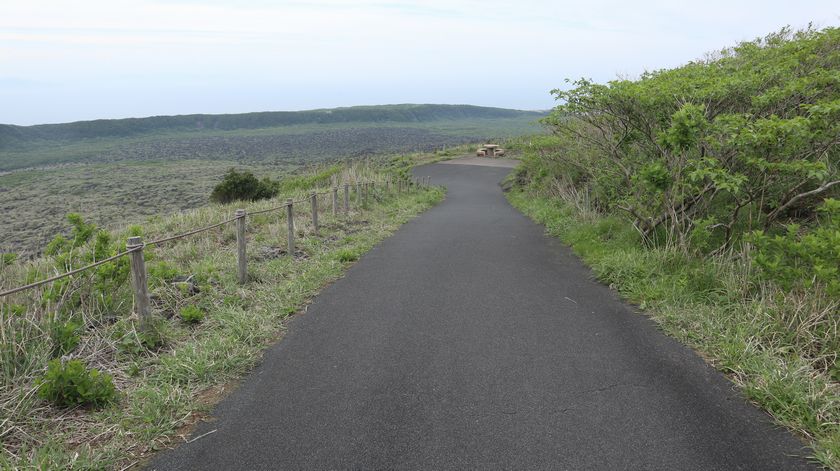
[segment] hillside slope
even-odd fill
[[[0,125],[0,172],[84,163],[170,162],[188,160],[207,160],[233,162],[240,164],[301,165],[317,161],[423,150],[427,151],[449,146],[488,139],[503,138],[539,132],[537,121],[544,113],[461,105],[388,105],[291,112],[271,112],[228,115],[192,115],[92,121],[31,126]]]
[[[57,124],[49,124],[29,126],[0,125],[0,150],[24,146],[34,141],[87,139],[92,138],[137,136],[158,132],[229,130],[257,129],[284,126],[316,124],[381,123],[424,123],[441,120],[539,118],[542,113],[498,108],[461,105],[402,104],[398,105],[366,106],[300,111],[259,112],[239,114],[199,114],[121,119],[108,119]]]

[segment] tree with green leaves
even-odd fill
[[[572,182],[591,194],[597,207],[625,212],[649,242],[665,241],[688,250],[693,232],[705,231],[717,250],[726,250],[745,234],[757,229],[774,232],[788,222],[813,221],[823,199],[840,194],[840,28],[816,29],[793,32],[787,29],[723,51],[713,57],[673,69],[644,73],[639,80],[617,80],[601,85],[588,80],[573,81],[571,89],[552,91],[560,104],[544,122],[566,141],[567,149],[546,157],[574,177]]]

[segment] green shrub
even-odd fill
[[[0,255],[0,266],[4,265],[8,265],[13,263],[17,260],[18,256],[16,253],[3,253],[1,254]]]
[[[191,305],[185,307],[180,310],[180,316],[183,321],[190,324],[196,324],[201,322],[205,318],[205,313],[201,309],[196,306]]]
[[[279,183],[267,177],[262,180],[257,179],[251,172],[246,171],[242,172],[238,172],[234,169],[230,169],[224,177],[222,182],[217,185],[213,190],[210,196],[211,201],[224,204],[236,201],[253,201],[270,198],[276,195],[279,191]]]
[[[56,357],[69,353],[79,344],[80,340],[79,331],[82,325],[72,321],[54,322],[50,325],[50,336],[53,346],[53,356]]]
[[[745,42],[719,52],[716,56],[672,69],[646,72],[637,80],[620,79],[601,84],[583,78],[552,92],[559,104],[543,122],[552,129],[554,136],[518,144],[525,155],[522,166],[535,188],[584,201],[587,207],[606,213],[620,212],[632,220],[648,245],[667,245],[686,250],[722,253],[737,247],[748,231],[758,228],[773,229],[791,220],[808,225],[820,198],[840,196],[840,185],[836,185],[840,152],[835,139],[840,132],[840,91],[838,83],[840,28],[808,29],[794,32],[787,28],[757,40]]]
[[[38,381],[38,395],[58,406],[66,407],[81,406],[91,406],[98,407],[108,404],[116,399],[116,391],[110,375],[102,373],[95,369],[88,369],[80,360],[72,360],[65,362],[55,359],[49,362],[47,371]]]
[[[70,289],[75,286],[73,278],[66,278],[50,284],[44,289],[44,301],[61,303],[61,312],[68,313],[74,308],[80,307],[83,299],[96,299],[99,305],[97,309],[103,312],[111,311],[122,304],[120,297],[120,288],[126,285],[129,274],[129,261],[127,257],[122,257],[109,263],[100,266],[93,270],[91,278],[92,283],[82,283],[79,289]],[[44,253],[50,258],[56,270],[62,272],[114,255],[125,248],[124,244],[115,244],[109,232],[98,229],[95,225],[86,223],[79,214],[71,213],[66,216],[72,228],[70,239],[57,235],[47,246]],[[36,271],[30,275],[32,282],[41,277]]]
[[[788,224],[784,233],[771,236],[764,232],[752,233],[751,240],[756,246],[753,259],[766,275],[786,289],[799,288],[809,289],[815,284],[823,285],[827,292],[835,296],[840,296],[840,200],[827,199],[819,210],[824,216],[819,226],[803,234],[798,224]]]
[[[162,261],[149,265],[148,270],[149,277],[153,280],[171,281],[179,275],[177,268],[166,262]]]

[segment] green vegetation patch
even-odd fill
[[[283,320],[303,307],[323,286],[342,276],[347,266],[407,221],[444,198],[440,188],[388,194],[378,185],[365,211],[353,206],[350,215],[333,217],[328,209],[322,214],[319,235],[314,235],[307,205],[296,205],[297,252],[293,258],[284,254],[286,223],[279,212],[249,217],[247,228],[249,265],[247,285],[237,283],[234,227],[226,226],[179,241],[145,249],[154,317],[145,329],[132,316],[132,294],[125,281],[93,271],[71,280],[65,286],[32,291],[0,300],[0,360],[3,366],[0,378],[0,469],[118,469],[140,462],[153,451],[169,446],[174,435],[200,419],[231,385],[258,362],[262,351],[283,334]],[[98,227],[74,217],[76,231],[57,244],[53,255],[27,263],[15,263],[0,271],[0,286],[18,285],[28,276],[38,280],[64,262],[74,266],[92,254],[109,255],[128,235],[142,232],[145,238],[185,232],[229,217],[235,205],[202,208],[118,232],[105,238]],[[359,166],[342,170],[341,180],[379,178],[375,169]],[[253,211],[276,207],[293,194],[251,203],[235,203]],[[69,414],[67,406],[81,405]]]
[[[545,225],[548,233],[565,241],[594,270],[598,279],[614,288],[626,299],[640,306],[668,333],[699,351],[739,386],[748,398],[767,411],[780,423],[796,431],[811,443],[814,458],[834,469],[840,469],[840,387],[837,374],[838,328],[837,304],[824,295],[795,296],[769,285],[757,289],[755,272],[736,259],[724,258],[706,259],[667,248],[644,247],[638,232],[628,220],[613,216],[599,216],[581,211],[556,197],[520,188],[509,193],[511,203],[536,221]]]
[[[211,201],[224,204],[236,201],[254,201],[271,198],[277,195],[279,191],[279,182],[273,180],[268,177],[259,180],[253,173],[246,171],[240,172],[232,167],[225,175],[221,182],[215,186],[210,196]]]
[[[840,46],[840,28],[810,29],[799,31],[784,30],[721,51],[678,68],[648,72],[636,80],[620,79],[601,84],[579,79],[565,89],[552,92],[560,103],[544,121],[553,134],[515,139],[507,147],[522,153],[522,163],[512,177],[510,201],[572,246],[602,280],[648,312],[669,333],[695,348],[741,387],[744,394],[811,443],[815,458],[825,465],[840,470],[840,224]]]
[[[50,362],[45,373],[37,382],[39,396],[60,407],[85,406],[99,407],[114,401],[117,394],[110,375],[104,374],[98,370],[87,368],[80,360],[70,360],[66,362],[56,359]]]

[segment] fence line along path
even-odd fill
[[[338,186],[334,186],[329,191],[319,192],[314,191],[306,198],[297,200],[287,199],[283,205],[248,213],[245,209],[237,209],[233,217],[214,224],[195,229],[187,232],[146,242],[136,236],[128,238],[125,251],[76,269],[25,285],[5,290],[0,293],[0,298],[43,286],[54,282],[95,268],[128,255],[130,267],[135,311],[142,327],[147,326],[152,314],[144,252],[144,248],[182,239],[232,223],[236,225],[237,261],[237,279],[240,284],[247,284],[247,252],[246,229],[247,217],[262,214],[285,210],[288,230],[288,245],[287,256],[294,256],[295,250],[295,205],[309,203],[314,235],[319,235],[319,210],[318,197],[332,195],[332,216],[338,216]],[[370,193],[377,188],[375,181],[356,181],[355,188],[356,205],[360,210],[367,208]],[[430,178],[421,179],[413,178],[407,180],[399,179],[397,194],[413,189],[428,189],[431,185]],[[353,185],[344,182],[343,205],[342,212],[345,217],[350,216],[350,193]],[[389,178],[379,182],[387,195],[392,193],[393,187]]]

